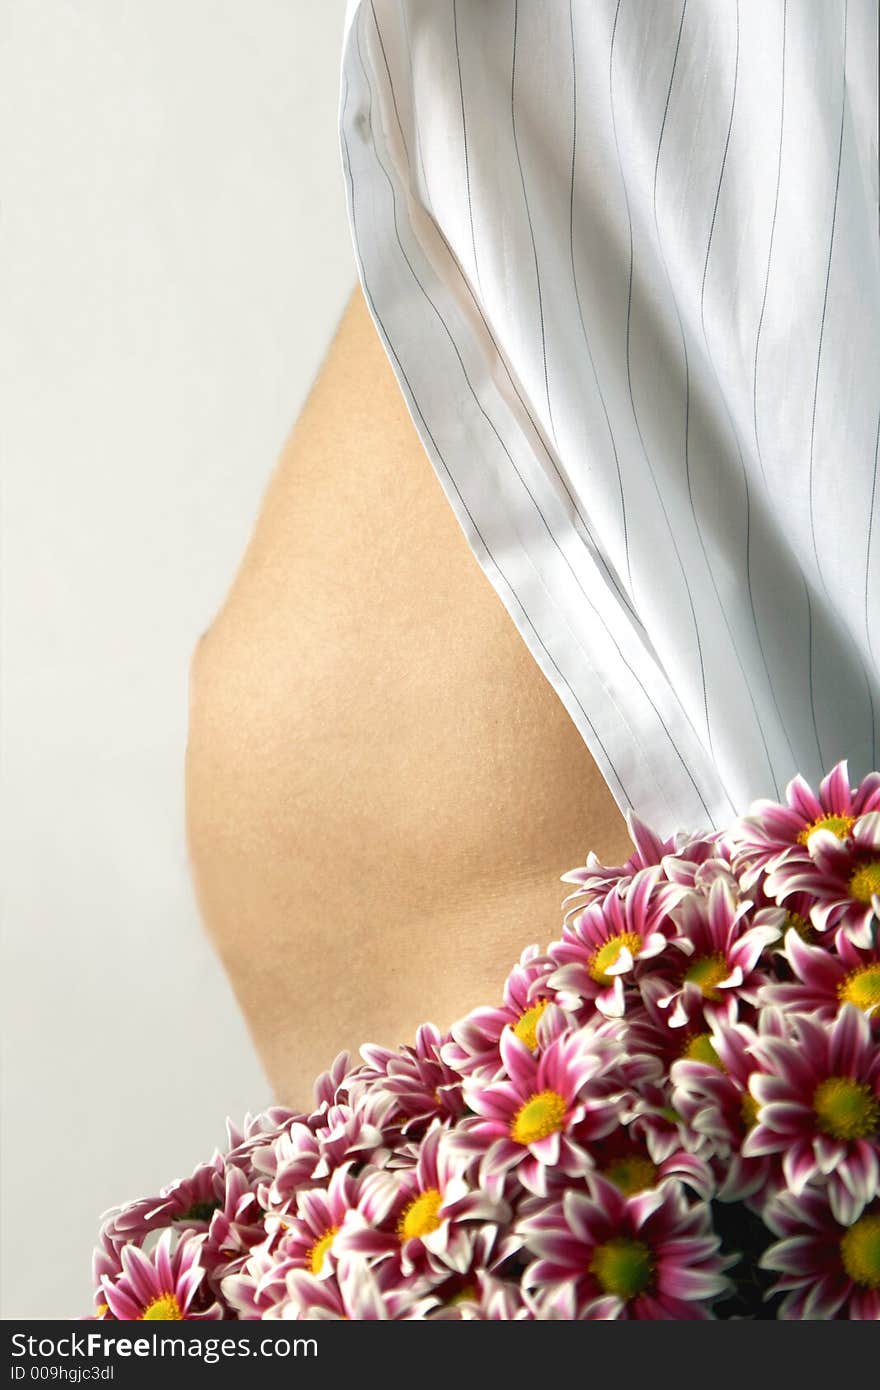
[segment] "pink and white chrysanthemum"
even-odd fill
[[[722,1202],[745,1201],[759,1193],[769,1195],[776,1184],[774,1163],[768,1156],[742,1157],[742,1145],[757,1119],[757,1105],[748,1087],[756,1066],[751,1049],[761,1036],[786,1036],[782,1015],[768,1007],[760,1017],[760,1033],[746,1024],[722,1021],[707,1036],[709,1047],[695,1057],[679,1059],[671,1068],[672,1105],[684,1124],[691,1149],[699,1148],[713,1168],[718,1184],[715,1196]]]
[[[527,1290],[540,1291],[542,1315],[590,1320],[628,1319],[643,1320],[710,1320],[714,1303],[730,1289],[717,1235],[713,1232],[706,1203],[688,1204],[679,1185],[672,1183],[628,1197],[599,1175],[588,1174],[589,1192],[570,1187],[560,1199],[522,1218],[517,1226],[526,1248],[536,1257],[522,1275]]]
[[[245,1261],[232,1273],[227,1274],[221,1281],[222,1296],[234,1317],[240,1320],[254,1320],[278,1315],[277,1310],[288,1302],[286,1278],[291,1269],[298,1268],[289,1260],[280,1260],[276,1251],[276,1240],[272,1236],[252,1250]]]
[[[126,1245],[121,1252],[122,1272],[114,1279],[104,1275],[102,1281],[103,1295],[112,1318],[118,1320],[215,1320],[224,1318],[224,1311],[217,1301],[198,1297],[205,1272],[200,1263],[203,1236],[184,1235],[172,1246],[175,1234],[167,1228],[149,1254],[136,1245]]]
[[[321,1122],[315,1131],[320,1157],[312,1175],[316,1179],[329,1176],[332,1171],[347,1161],[355,1161],[361,1164],[373,1163],[380,1167],[386,1159],[391,1144],[399,1132],[392,1119],[395,1108],[394,1097],[376,1087],[365,1092],[354,1104],[333,1104],[321,1115]]]
[[[534,1051],[551,1040],[567,1022],[564,1014],[551,1004],[551,992],[543,987],[555,964],[541,954],[536,944],[524,949],[517,965],[511,971],[505,984],[502,1005],[493,1007],[477,1008],[451,1027],[449,1040],[441,1049],[443,1060],[461,1076],[477,1073],[496,1075],[502,1067],[499,1045],[502,1032],[507,1025]]]
[[[792,1037],[763,1036],[752,1043],[750,1051],[756,1067],[748,1086],[758,1106],[757,1121],[743,1141],[741,1153],[747,1158],[775,1155],[781,1159],[786,1184],[797,1197],[811,1181],[826,1182],[834,1216],[844,1224],[851,1224],[880,1190],[880,1051],[873,1040],[868,1018],[851,1004],[846,1004],[831,1024],[797,1014],[792,1021]]]
[[[280,1238],[275,1248],[275,1259],[306,1269],[316,1278],[327,1277],[336,1265],[336,1238],[348,1213],[357,1208],[363,1179],[352,1174],[353,1163],[346,1163],[332,1173],[328,1184],[323,1187],[310,1187],[297,1193],[292,1208],[279,1218]]]
[[[254,1154],[254,1167],[261,1180],[257,1187],[258,1198],[266,1212],[285,1212],[300,1188],[313,1180],[322,1158],[320,1143],[311,1127],[305,1123],[295,1123],[280,1135],[273,1144],[256,1150]]]
[[[433,1306],[429,1284],[417,1279],[401,1281],[399,1273],[389,1262],[372,1267],[363,1259],[347,1256],[340,1259],[332,1277],[321,1281],[302,1269],[289,1270],[286,1277],[286,1299],[276,1304],[264,1317],[299,1320],[403,1320],[424,1318]]]
[[[414,1045],[392,1050],[367,1044],[360,1049],[365,1062],[360,1074],[372,1089],[386,1096],[390,1105],[388,1117],[398,1124],[402,1134],[414,1136],[424,1131],[436,1120],[454,1119],[463,1113],[461,1076],[443,1060],[443,1049],[450,1039],[433,1025],[427,1023],[418,1029]]]
[[[634,852],[622,865],[604,866],[593,851],[589,851],[585,865],[577,867],[561,875],[561,882],[576,884],[575,890],[564,899],[563,906],[567,908],[566,919],[575,911],[593,901],[603,899],[612,888],[625,891],[636,874],[642,869],[659,867],[666,855],[675,853],[676,845],[674,838],[662,839],[630,810],[626,817],[630,838],[634,846]]]
[[[632,1196],[671,1181],[683,1184],[704,1200],[709,1201],[715,1193],[716,1184],[707,1161],[695,1152],[690,1152],[680,1145],[659,1161],[655,1161],[648,1147],[644,1131],[640,1132],[637,1116],[635,1121],[620,1126],[604,1138],[590,1144],[590,1155],[596,1172],[626,1196]]]
[[[626,1007],[625,981],[632,981],[635,964],[652,960],[666,950],[675,926],[668,912],[683,892],[671,884],[659,882],[659,869],[647,867],[636,874],[623,898],[614,888],[603,899],[591,903],[564,926],[562,940],[551,944],[547,953],[556,966],[548,982],[562,1008],[576,1013],[584,1004],[592,1005],[607,1017],[622,1017]]]
[[[818,830],[810,837],[808,854],[793,856],[778,863],[765,878],[765,889],[777,902],[784,903],[794,894],[805,894],[812,904],[810,914],[813,923],[820,933],[835,928],[844,930],[855,946],[869,950],[877,940],[880,927],[880,812],[874,810],[856,820],[846,840],[839,839],[829,830]]]
[[[216,1152],[209,1162],[198,1166],[189,1178],[177,1180],[163,1187],[157,1196],[146,1198],[111,1209],[103,1218],[102,1235],[116,1250],[129,1243],[141,1244],[150,1232],[172,1226],[179,1231],[186,1229],[206,1233],[213,1214],[224,1203],[227,1167],[223,1156]]]
[[[631,811],[627,815],[627,825],[635,851],[623,865],[604,866],[593,851],[589,853],[585,864],[561,875],[562,881],[577,884],[576,888],[563,902],[566,920],[589,902],[604,898],[613,887],[624,895],[636,875],[644,868],[660,868],[662,878],[672,883],[691,886],[697,866],[707,859],[725,852],[721,834],[698,836],[682,832],[663,840]]]
[[[247,1114],[240,1126],[227,1118],[228,1149],[224,1156],[227,1166],[238,1166],[249,1172],[253,1164],[254,1155],[275,1141],[291,1124],[307,1120],[305,1115],[281,1106],[273,1106],[255,1115]]]
[[[211,1218],[201,1253],[201,1263],[206,1272],[206,1285],[219,1292],[220,1280],[245,1259],[250,1250],[265,1239],[264,1213],[252,1188],[253,1178],[243,1168],[232,1166],[226,1171],[222,1201]]]
[[[463,1289],[453,1298],[431,1312],[428,1316],[433,1320],[534,1320],[534,1313],[524,1295],[520,1282],[496,1277],[487,1270],[480,1270],[473,1275],[471,1285]]]
[[[835,933],[834,952],[828,945],[814,946],[805,941],[798,931],[789,928],[781,955],[787,961],[794,979],[770,982],[762,987],[759,998],[761,1005],[774,1006],[831,1020],[844,1003],[852,1003],[880,1026],[880,942],[867,950],[857,948],[843,931]]]
[[[678,1028],[704,1020],[709,1027],[716,1019],[736,1017],[738,1001],[755,1004],[757,989],[770,978],[760,964],[766,947],[780,938],[779,913],[773,909],[755,912],[749,899],[737,899],[725,878],[716,876],[707,899],[693,893],[672,912],[678,928],[663,964],[674,975],[674,987],[657,1001],[660,1008],[668,1009],[669,1027]],[[680,965],[672,967],[677,954]]]
[[[766,1250],[759,1261],[762,1267],[781,1275],[770,1293],[786,1293],[777,1315],[780,1320],[849,1320],[880,1321],[880,1201],[875,1201],[851,1223],[842,1224],[831,1210],[826,1193],[817,1188],[808,1188],[799,1195],[781,1191],[764,1209],[763,1220],[779,1240]]]
[[[515,1168],[518,1180],[529,1192],[545,1195],[548,1169],[573,1176],[590,1164],[585,1145],[611,1131],[620,1121],[620,1078],[617,1069],[618,1046],[600,1032],[585,1027],[558,1037],[537,1057],[509,1028],[503,1033],[500,1044],[506,1077],[486,1084],[476,1077],[466,1079],[466,1100],[474,1115],[461,1120],[448,1140],[453,1151],[480,1160],[479,1183],[500,1194],[508,1173]]]
[[[349,1051],[343,1051],[338,1054],[329,1068],[318,1076],[314,1084],[314,1093],[315,1105],[310,1119],[313,1123],[320,1114],[335,1105],[354,1104],[362,1088],[359,1066],[354,1066]]]
[[[822,781],[817,795],[799,774],[786,787],[786,804],[765,800],[755,801],[748,814],[729,833],[735,848],[734,861],[744,869],[747,883],[756,873],[793,854],[800,855],[809,849],[812,837],[819,830],[827,831],[843,841],[851,835],[855,823],[863,814],[880,809],[880,774],[872,772],[854,790],[850,785],[846,760],[837,764]]]
[[[494,1229],[510,1220],[510,1210],[504,1199],[473,1187],[464,1176],[466,1161],[449,1149],[447,1128],[437,1125],[423,1138],[415,1167],[378,1170],[363,1179],[357,1205],[350,1213],[336,1240],[340,1251],[368,1257],[371,1264],[381,1259],[393,1259],[406,1279],[415,1273],[428,1276],[435,1282],[448,1277],[450,1272],[464,1273],[472,1264],[476,1238],[488,1223]]]

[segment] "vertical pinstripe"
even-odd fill
[[[664,829],[719,823],[800,769],[815,778],[825,762],[847,755],[856,776],[876,760],[878,598],[873,557],[880,429],[880,257],[877,253],[877,185],[864,175],[876,161],[876,62],[865,39],[878,29],[870,0],[829,0],[820,11],[772,0],[759,7],[699,0],[655,8],[624,0],[416,4],[416,0],[350,0],[343,51],[340,126],[350,221],[366,298],[427,451],[476,556],[600,765],[616,798]]]

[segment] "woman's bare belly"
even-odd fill
[[[430,466],[358,289],[351,300],[318,379],[284,450],[229,597],[193,657],[187,776],[189,849],[200,906],[279,1099],[306,1105],[312,1079],[342,1047],[407,1041],[422,1020],[446,1026],[475,1005],[497,999],[507,970],[524,945],[556,935],[565,888],[558,877],[593,849],[612,860],[628,852],[625,825],[595,764],[470,551]]]

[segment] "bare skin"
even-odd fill
[[[187,778],[189,848],[201,913],[224,963],[277,1097],[307,1106],[314,1076],[343,1048],[408,1041],[423,1020],[445,1027],[477,1004],[498,1000],[506,972],[525,944],[555,937],[561,924],[562,872],[583,860],[589,848],[614,863],[629,852],[625,823],[569,716],[535,663],[467,545],[421,445],[359,289],[355,291],[308,401],[285,446],[230,595],[193,656]]]

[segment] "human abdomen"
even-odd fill
[[[308,402],[286,445],[231,592],[193,658],[187,776],[189,848],[200,905],[278,1096],[293,1103],[307,1100],[310,1081],[342,1047],[406,1041],[421,1020],[446,1026],[473,1006],[496,999],[507,970],[524,945],[556,935],[564,889],[558,877],[593,849],[608,861],[627,853],[624,823],[593,760],[473,557],[432,472],[363,301],[356,290]]]

